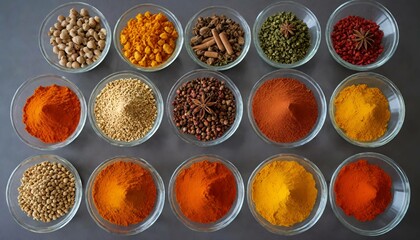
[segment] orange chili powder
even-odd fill
[[[176,199],[183,214],[192,221],[200,223],[207,223],[214,222],[222,218],[231,208],[236,198],[237,189],[234,175],[225,165],[219,162],[211,162],[205,159],[204,161],[196,162],[187,168],[183,169],[176,178],[175,187]]]
[[[37,88],[32,96],[28,98],[23,109],[23,122],[26,126],[27,132],[33,136],[46,143],[55,143],[64,141],[74,132],[78,125],[80,119],[81,111],[80,101],[75,93],[70,88],[63,86],[54,85],[44,87],[42,86]]]
[[[367,160],[361,159],[344,166],[340,171],[334,186],[337,204],[348,216],[353,216],[358,220],[363,222],[372,220],[386,209],[392,199],[392,192],[391,194],[392,182],[390,176],[382,169],[378,165],[370,164]]]
[[[153,210],[157,199],[157,189],[152,176],[150,172],[136,163],[123,161],[117,161],[106,167],[99,173],[95,180],[92,193],[95,205],[100,215],[108,221],[117,225],[126,226],[139,223],[148,217]]]
[[[311,130],[315,124],[318,117],[318,108],[316,100],[312,92],[306,86],[306,85],[295,79],[287,78],[270,79],[263,83],[257,90],[252,101],[252,111],[256,124],[262,133],[268,138],[276,142],[286,143],[298,141],[306,136]]]

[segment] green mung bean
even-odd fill
[[[258,35],[261,47],[263,51],[267,56],[267,57],[273,61],[284,64],[292,64],[302,59],[307,55],[310,44],[310,36],[308,26],[293,13],[291,12],[281,12],[267,18],[262,25]]]

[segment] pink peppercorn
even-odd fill
[[[383,36],[383,32],[376,23],[358,16],[349,16],[342,19],[335,24],[331,36],[333,46],[337,54],[344,60],[355,65],[366,65],[374,63],[383,51],[382,40]]]

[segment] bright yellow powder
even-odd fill
[[[283,161],[275,160],[262,168],[255,176],[252,186],[252,199],[255,205],[257,212],[264,218],[273,225],[284,226],[288,227],[305,220],[310,214],[316,201],[317,193],[316,184],[313,175],[309,172],[301,165],[295,161]]]
[[[334,101],[335,109],[335,120],[339,126],[349,138],[360,141],[374,141],[384,135],[387,130],[388,123],[390,118],[390,113],[388,100],[381,91],[380,89],[373,87],[369,87],[365,84],[358,85],[352,85],[345,88],[340,92]]]

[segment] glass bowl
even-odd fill
[[[319,23],[316,17],[308,8],[301,4],[293,1],[282,1],[271,4],[261,11],[257,17],[253,26],[252,35],[253,33],[253,41],[258,54],[262,59],[270,65],[276,68],[294,68],[302,65],[309,61],[313,57],[317,51],[319,47],[321,40],[321,28]],[[310,46],[307,55],[302,59],[298,61],[291,64],[285,64],[276,62],[268,58],[261,47],[259,37],[259,32],[263,24],[267,18],[281,12],[290,12],[294,13],[297,17],[307,24],[310,36]]]
[[[186,142],[194,144],[198,146],[203,147],[213,146],[219,144],[223,142],[233,135],[237,129],[241,121],[243,112],[243,104],[241,95],[238,89],[234,83],[225,75],[219,72],[211,70],[200,69],[198,70],[194,70],[187,73],[180,78],[171,89],[168,96],[166,104],[166,110],[169,122],[179,137]],[[235,98],[236,102],[236,113],[235,120],[231,127],[220,137],[214,140],[208,141],[200,141],[193,135],[185,133],[178,129],[173,119],[173,107],[172,103],[175,98],[177,94],[176,92],[179,87],[183,84],[198,78],[202,78],[203,77],[214,77],[220,81],[224,81],[229,88],[232,92]]]
[[[43,56],[48,63],[55,68],[64,72],[75,73],[79,73],[86,72],[93,69],[101,63],[105,58],[110,48],[112,39],[111,33],[111,29],[105,17],[99,10],[92,6],[86,3],[80,2],[72,2],[61,5],[50,12],[46,17],[42,23],[39,32],[39,44],[40,50]],[[75,8],[79,13],[82,8],[88,9],[89,15],[93,17],[96,16],[100,17],[101,21],[101,26],[106,29],[107,33],[106,38],[106,43],[104,48],[99,58],[91,64],[84,67],[76,69],[64,67],[59,64],[59,59],[57,55],[53,51],[52,46],[50,43],[50,36],[48,36],[49,29],[57,22],[57,18],[60,14],[66,17],[69,16],[69,12],[71,8]]]
[[[174,14],[167,9],[161,6],[153,4],[140,4],[131,8],[124,12],[117,22],[115,26],[113,34],[114,38],[114,45],[119,55],[127,64],[136,69],[145,72],[153,72],[161,70],[169,66],[178,56],[181,51],[183,42],[184,41],[182,32],[183,32],[182,26],[181,24]],[[132,63],[124,56],[120,39],[120,34],[130,19],[135,18],[137,14],[141,13],[143,14],[148,11],[154,14],[159,13],[163,13],[167,18],[171,22],[172,22],[175,28],[178,33],[178,38],[176,42],[176,46],[171,56],[164,62],[154,67],[142,67],[138,65]]]
[[[407,176],[399,166],[393,160],[386,156],[378,153],[367,152],[365,153],[359,153],[348,158],[339,165],[333,174],[330,183],[329,194],[331,206],[335,215],[344,226],[353,231],[359,234],[367,236],[377,236],[388,232],[398,225],[403,218],[409,206],[410,198],[410,188]],[[334,189],[336,179],[341,169],[348,164],[361,159],[365,159],[371,164],[377,165],[381,168],[391,177],[392,185],[392,194],[393,198],[384,212],[377,216],[373,221],[361,222],[351,216],[347,216],[344,212],[336,203],[336,197]]]
[[[397,23],[391,12],[380,3],[370,0],[351,0],[339,6],[330,16],[326,26],[325,35],[327,45],[330,53],[337,62],[346,68],[357,71],[367,71],[381,66],[389,60],[396,50],[399,40],[399,32]],[[384,34],[382,42],[384,50],[374,63],[366,65],[354,65],[342,59],[336,52],[333,47],[331,36],[334,26],[338,21],[346,17],[356,15],[375,22],[377,23]]]
[[[130,147],[138,145],[148,140],[156,132],[159,127],[163,117],[164,108],[163,104],[163,100],[160,92],[158,88],[154,85],[152,81],[144,75],[135,72],[129,71],[120,71],[107,76],[98,83],[92,92],[89,100],[88,107],[88,114],[91,125],[96,134],[112,145],[123,147]],[[99,94],[106,85],[111,82],[116,80],[123,79],[127,79],[129,78],[136,79],[148,85],[153,92],[155,98],[157,110],[157,115],[156,119],[152,128],[144,137],[130,142],[120,141],[113,139],[109,137],[101,130],[96,121],[94,110],[96,99]]]
[[[326,117],[327,107],[325,97],[321,88],[314,79],[313,79],[308,75],[300,71],[292,69],[279,69],[266,74],[260,78],[256,84],[252,88],[248,102],[248,117],[252,127],[259,137],[263,140],[268,143],[274,144],[281,147],[288,148],[298,147],[307,143],[313,139],[317,135],[321,129],[324,123]],[[269,80],[277,78],[290,78],[295,79],[306,85],[307,88],[311,90],[316,100],[318,108],[318,117],[311,131],[303,138],[295,142],[287,143],[276,142],[270,139],[262,133],[254,119],[252,108],[252,104],[255,94],[262,84]]]
[[[26,81],[18,88],[12,100],[10,110],[10,116],[13,128],[21,140],[30,147],[41,150],[54,150],[65,146],[71,143],[79,135],[83,128],[86,120],[87,110],[85,99],[82,93],[75,84],[68,80],[64,77],[55,75],[42,75]],[[23,109],[28,98],[32,96],[37,88],[41,86],[49,86],[54,84],[67,87],[73,91],[77,96],[79,100],[81,109],[79,122],[75,130],[65,141],[57,143],[45,143],[29,134],[26,130],[23,121]]]
[[[124,156],[118,156],[106,160],[103,162],[94,170],[89,178],[86,189],[86,195],[85,199],[88,211],[90,215],[97,225],[106,231],[112,233],[122,235],[133,235],[142,232],[151,226],[157,220],[160,215],[162,211],[164,206],[165,190],[164,184],[158,172],[145,160],[141,158],[128,157]],[[94,185],[95,180],[98,175],[103,169],[112,164],[119,161],[131,162],[136,164],[149,171],[153,178],[157,191],[157,195],[156,202],[154,208],[147,218],[146,218],[141,222],[127,226],[120,226],[112,223],[108,221],[101,216],[96,208],[93,197],[92,193]]]
[[[172,175],[169,183],[168,190],[168,196],[170,205],[172,210],[177,218],[181,222],[187,227],[192,230],[200,232],[213,232],[221,229],[225,227],[231,223],[236,217],[239,213],[241,209],[243,203],[244,197],[244,187],[243,180],[240,173],[236,167],[230,162],[216,155],[204,154],[192,157],[186,160],[178,166]],[[192,221],[183,214],[180,208],[176,199],[175,188],[175,183],[177,178],[181,171],[190,167],[192,164],[206,160],[213,162],[217,162],[221,163],[229,169],[235,177],[236,183],[237,195],[235,200],[232,205],[230,210],[225,214],[226,215],[217,221],[205,224]]]
[[[402,95],[394,83],[385,77],[379,74],[370,72],[364,72],[351,75],[342,81],[335,89],[331,97],[329,105],[329,113],[330,119],[334,127],[340,136],[350,143],[362,147],[379,147],[391,141],[399,132],[403,124],[405,116],[405,104]],[[349,138],[338,125],[335,120],[335,110],[334,101],[337,96],[344,88],[356,84],[366,84],[370,87],[378,87],[388,100],[391,114],[387,129],[384,135],[376,140],[367,142],[359,141]]]
[[[196,13],[188,22],[185,29],[184,38],[186,39],[184,43],[187,52],[193,61],[201,67],[217,71],[221,71],[226,70],[232,68],[241,62],[245,57],[250,47],[251,41],[251,32],[249,26],[244,18],[235,10],[228,7],[222,6],[211,6],[203,9]],[[198,17],[209,17],[215,14],[218,15],[224,15],[240,25],[243,29],[244,33],[245,44],[243,46],[242,51],[239,57],[233,61],[225,65],[221,66],[215,66],[209,65],[199,59],[193,50],[190,44],[190,40],[193,36],[193,29],[195,24]]]
[[[292,154],[278,154],[268,158],[258,165],[256,169],[252,173],[247,184],[247,200],[250,211],[259,224],[260,224],[270,232],[281,235],[295,235],[303,232],[311,228],[320,218],[325,208],[328,196],[327,190],[328,188],[326,182],[322,173],[314,163],[307,159],[298,155]],[[268,164],[274,161],[295,161],[305,168],[306,171],[310,172],[313,176],[315,181],[317,192],[317,198],[313,208],[309,216],[303,221],[292,226],[288,227],[273,225],[265,219],[257,212],[256,207],[252,199],[252,186],[255,178],[259,171]]]
[[[82,197],[82,184],[81,179],[77,171],[71,163],[65,159],[55,155],[36,155],[26,159],[17,166],[12,173],[8,181],[6,191],[6,200],[9,211],[14,219],[19,225],[27,230],[38,233],[48,233],[60,229],[70,222],[75,215],[80,205]],[[27,169],[44,161],[52,162],[56,162],[61,164],[72,173],[75,179],[75,201],[73,206],[68,213],[57,219],[47,223],[40,221],[34,220],[26,215],[26,213],[21,210],[17,200],[19,193],[18,188],[21,184],[21,179],[24,173]]]

